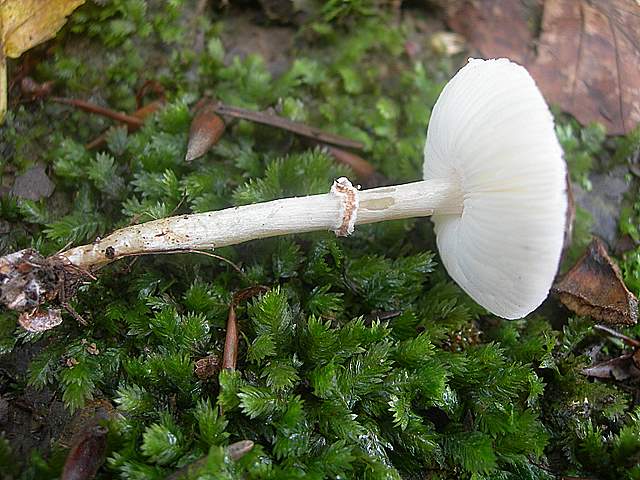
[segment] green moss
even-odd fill
[[[192,478],[327,478],[550,479],[550,473],[610,479],[638,477],[638,406],[625,389],[614,383],[591,382],[579,372],[592,361],[588,354],[598,347],[610,358],[623,353],[619,345],[604,344],[591,330],[589,320],[535,317],[522,322],[503,322],[489,316],[448,279],[439,263],[429,222],[410,220],[363,227],[347,240],[321,233],[248,243],[216,252],[243,267],[244,275],[217,259],[192,255],[162,256],[117,263],[102,270],[98,281],[82,287],[72,304],[91,321],[83,328],[66,315],[62,326],[39,335],[21,333],[12,314],[0,314],[0,355],[34,345],[41,349],[18,384],[53,388],[69,410],[80,410],[90,398],[105,398],[115,404],[107,460],[98,478],[160,479],[203,456],[206,460]],[[36,69],[40,80],[56,79],[60,95],[99,99],[118,109],[134,110],[136,90],[145,78],[158,78],[167,89],[167,104],[134,133],[112,127],[102,151],[88,151],[83,145],[110,126],[111,122],[49,102],[15,110],[2,128],[3,168],[25,168],[38,158],[50,165],[62,208],[53,208],[50,200],[33,202],[2,198],[0,211],[13,230],[0,244],[2,253],[32,245],[46,253],[88,241],[120,226],[175,214],[205,211],[292,195],[327,192],[333,178],[351,173],[323,152],[286,133],[241,121],[229,126],[223,139],[204,157],[190,164],[183,162],[192,106],[205,90],[235,105],[258,109],[279,105],[283,114],[364,142],[364,156],[394,182],[420,178],[425,128],[434,102],[453,66],[448,61],[413,62],[403,54],[405,31],[384,21],[385,12],[367,1],[327,2],[300,31],[295,59],[284,73],[275,77],[259,55],[225,61],[224,15],[192,21],[186,3],[119,0],[104,6],[90,2],[78,10],[48,57]],[[236,307],[241,333],[238,369],[202,379],[193,374],[196,360],[222,354],[228,306],[235,291],[256,284],[268,285],[270,291]],[[600,128],[562,120],[558,129],[574,180],[586,188],[594,159],[611,155]],[[60,474],[60,457],[34,451],[20,478],[52,478]],[[637,249],[626,256],[622,268],[632,289],[640,267]],[[256,446],[240,460],[232,460],[226,446],[248,438]],[[633,237],[640,206],[632,202],[620,228]],[[190,25],[197,25],[205,34],[204,52],[193,52]],[[576,246],[581,247],[589,236],[588,219],[579,211]],[[0,461],[17,471],[9,443],[0,439]]]

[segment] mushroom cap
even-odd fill
[[[537,308],[547,296],[556,273],[563,245],[567,205],[566,168],[561,147],[555,134],[553,117],[534,81],[525,68],[505,59],[480,60],[471,59],[445,87],[435,105],[430,120],[425,148],[424,179],[445,178],[457,180],[463,194],[463,207],[461,215],[433,215],[439,252],[444,265],[450,276],[478,303],[496,315],[509,319],[521,318]]]

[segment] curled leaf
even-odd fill
[[[638,311],[638,300],[626,287],[622,279],[619,268],[611,260],[607,253],[604,243],[599,238],[594,238],[585,253],[564,277],[553,287],[553,291],[558,295],[562,303],[568,308],[579,315],[589,315],[608,324],[624,324],[629,325],[637,323]]]
[[[215,111],[214,106],[210,101],[197,110],[190,128],[187,150],[185,161],[190,162],[204,155],[211,147],[217,143],[223,134],[225,129],[225,124],[221,117]]]

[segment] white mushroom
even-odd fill
[[[524,68],[505,59],[485,60],[471,59],[446,86],[434,107],[428,131],[425,152],[424,178],[455,178],[463,192],[463,210],[461,215],[448,215],[437,212],[433,216],[440,255],[449,274],[473,299],[496,315],[511,319],[523,317],[538,307],[547,296],[557,270],[562,248],[567,209],[566,170],[561,148],[555,135],[553,118],[533,79]]]
[[[167,218],[122,229],[93,244],[74,248],[60,254],[64,261],[82,269],[90,269],[129,255],[214,248],[278,235],[331,229],[341,236],[350,234],[356,225],[388,220],[433,215],[439,251],[445,267],[454,280],[476,301],[494,314],[506,318],[519,318],[534,310],[547,296],[557,269],[562,246],[567,205],[564,162],[561,148],[555,136],[553,119],[536,85],[525,69],[505,59],[493,60],[472,60],[448,83],[434,107],[429,126],[425,151],[424,180],[408,184],[359,191],[345,178],[338,179],[328,194],[285,199],[211,212]]]

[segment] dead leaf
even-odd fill
[[[619,268],[611,260],[607,253],[604,243],[599,238],[594,238],[585,253],[564,277],[552,289],[559,297],[561,302],[568,308],[579,315],[589,315],[606,323],[631,325],[637,323],[638,311],[638,301],[635,297],[626,287],[622,279]]]
[[[606,379],[613,379],[620,381],[630,378],[640,378],[640,370],[638,367],[637,362],[638,352],[634,354],[626,354],[610,360],[596,364],[582,370],[583,374],[592,377]]]
[[[202,156],[214,145],[219,141],[225,130],[225,124],[221,117],[215,111],[215,107],[211,102],[207,102],[198,109],[191,124],[185,161],[190,162]]]
[[[47,311],[37,310],[34,312],[25,312],[21,313],[18,320],[20,325],[27,331],[36,333],[45,331],[54,328],[62,323],[61,311],[58,309],[48,309]]]
[[[20,81],[20,89],[22,94],[25,99],[32,101],[45,98],[51,94],[55,83],[51,80],[41,83],[36,82],[30,76],[25,76]]]
[[[515,0],[474,0],[463,2],[454,9],[447,9],[448,16],[447,23],[455,31],[465,36],[469,44],[476,48],[486,57],[507,57],[520,64],[526,64],[532,52],[531,45],[533,37],[528,21],[535,9],[528,6],[523,2]],[[539,8],[541,2],[535,2],[534,7]]]
[[[254,442],[250,440],[243,440],[230,444],[227,448],[227,453],[232,460],[237,460],[243,457],[247,453],[253,449]]]
[[[195,362],[195,373],[197,377],[201,380],[205,380],[209,378],[214,377],[218,372],[220,368],[220,360],[218,356],[214,355],[210,355],[199,359]]]
[[[466,36],[471,44],[486,57],[506,56],[527,67],[549,102],[556,104],[585,124],[596,121],[605,125],[609,134],[624,134],[632,130],[640,121],[640,46],[640,5],[634,0],[613,0],[605,2],[595,2],[587,0],[546,0],[543,5],[539,2],[528,3],[517,0],[468,0],[448,20],[452,29]],[[542,12],[539,37],[535,33],[535,19]]]
[[[66,22],[66,17],[79,6],[83,4],[85,0],[0,0],[0,56],[0,124],[3,121],[7,106],[6,57],[17,58],[25,51],[53,37]]]

